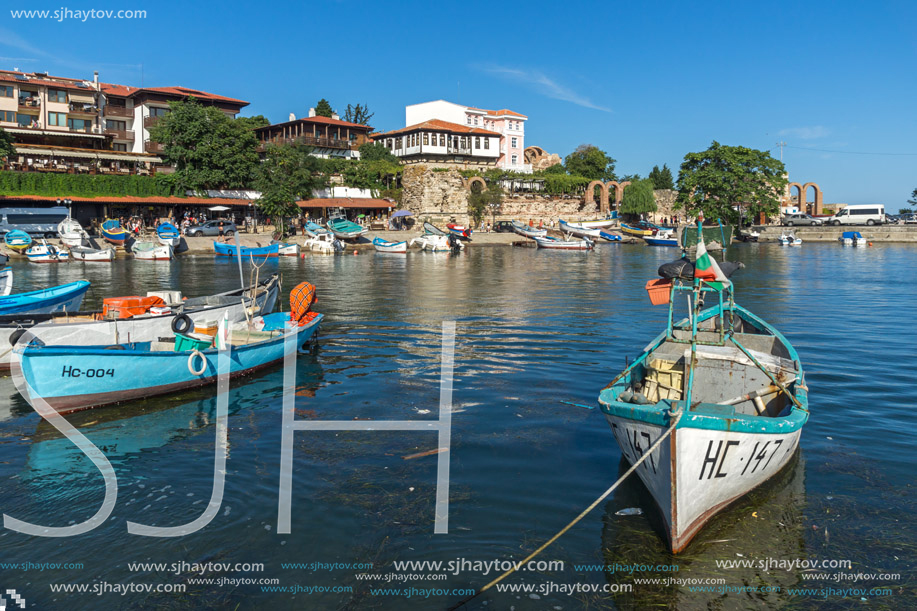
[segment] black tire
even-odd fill
[[[840,221],[835,220],[832,224],[836,227],[841,225]]]
[[[815,221],[813,221],[809,224],[812,226],[816,226],[818,223]]]
[[[225,236],[229,237],[234,235],[235,232],[233,230],[229,230],[225,232]]]
[[[36,337],[27,329],[17,329],[10,335],[9,340],[11,346],[16,346],[20,339],[24,337],[25,338],[23,343],[26,345],[33,343],[42,346],[46,344]]]
[[[192,235],[192,237],[203,237],[203,232],[201,231],[195,231]]]
[[[50,233],[45,233],[44,236],[45,239],[52,239],[57,236],[54,235],[56,234]]]
[[[171,325],[171,328],[174,333],[183,334],[188,332],[192,327],[193,323],[189,316],[184,313],[173,318]]]
[[[875,221],[872,219],[868,219],[866,223],[868,226],[872,226],[875,225]]]
[[[786,226],[791,227],[794,225],[793,221],[787,221],[786,224]]]

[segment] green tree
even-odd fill
[[[909,208],[902,208],[900,209],[899,210],[899,214],[903,215],[904,214],[908,214],[913,213],[913,209]]]
[[[238,124],[252,130],[263,127],[267,127],[271,124],[269,120],[262,115],[258,115],[250,117],[240,117],[235,120]]]
[[[150,128],[151,139],[164,145],[163,159],[176,168],[175,174],[178,188],[198,191],[210,189],[241,188],[250,186],[258,161],[256,136],[246,123],[231,118],[214,106],[203,106],[191,97],[184,101],[170,102],[171,111]]]
[[[478,182],[473,185],[469,199],[469,213],[473,220],[475,225],[479,224],[485,214],[489,209],[494,219],[496,213],[502,204],[503,198],[503,190],[496,181],[488,183],[486,189],[482,188]]]
[[[0,161],[4,160],[15,153],[15,149],[13,145],[14,141],[13,135],[0,128]]]
[[[399,160],[389,149],[380,143],[367,142],[359,146],[360,160],[365,161],[375,161],[382,160],[394,164],[398,164]]]
[[[284,218],[298,214],[299,210],[296,203],[298,199],[311,198],[314,190],[327,186],[327,180],[319,172],[320,167],[319,160],[310,154],[311,148],[296,144],[269,145],[263,163],[259,166],[254,186],[262,193],[256,204],[263,213],[279,220],[278,228],[282,234],[284,230],[283,224]]]
[[[915,188],[912,193],[911,195],[911,199],[908,200],[908,203],[915,205],[917,205],[917,188]]]
[[[638,174],[629,174],[623,176],[619,178],[619,182],[629,182],[634,183],[642,180],[642,177]]]
[[[678,210],[683,209],[693,216],[702,210],[707,219],[723,219],[731,223],[738,223],[741,216],[756,216],[762,212],[770,216],[778,215],[780,203],[779,195],[783,193],[788,183],[784,164],[771,156],[769,152],[738,146],[727,146],[713,141],[709,149],[703,152],[687,154],[679,172],[677,187],[678,193],[674,207]],[[747,214],[738,210],[746,208]]]
[[[330,118],[334,112],[329,102],[325,98],[321,98],[318,102],[315,107],[315,112],[316,116],[326,117]]]
[[[567,173],[566,169],[562,163],[557,163],[542,170],[539,174],[543,175],[554,174],[558,174],[562,175]]]
[[[616,160],[607,155],[604,151],[590,144],[582,144],[572,153],[565,158],[565,166],[568,173],[573,176],[579,176],[594,180],[604,180],[615,181],[616,177],[614,172]]]
[[[369,121],[375,115],[371,111],[370,113],[367,105],[356,104],[355,106],[348,104],[343,119],[346,121],[363,125],[369,125]]]
[[[654,166],[648,177],[653,183],[655,189],[674,189],[674,182],[671,170],[664,164],[661,171],[657,164]]]
[[[623,196],[620,210],[623,214],[638,215],[657,211],[657,207],[654,194],[654,184],[652,180],[648,179],[634,181],[623,190]]]

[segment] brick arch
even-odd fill
[[[609,187],[615,187],[615,205],[620,206],[623,196],[623,191],[625,187],[631,184],[630,181],[626,181],[619,183],[616,181],[611,181],[605,184]],[[609,198],[610,196],[610,190],[609,192]]]
[[[806,194],[810,186],[814,188],[814,202],[811,214],[818,215],[822,214],[823,198],[823,194],[819,186],[813,182],[803,184],[800,195],[800,210],[804,212],[807,198]]]
[[[534,163],[539,160],[543,158],[547,155],[546,151],[542,148],[537,146],[529,146],[524,149],[524,158],[526,163]]]
[[[788,196],[787,203],[791,200],[793,193],[793,187],[796,187],[798,189],[797,193],[798,197],[797,198],[798,206],[800,210],[804,210],[805,204],[805,200],[804,191],[801,183],[796,182],[792,182],[788,184],[787,189]]]
[[[585,199],[586,204],[591,204],[595,203],[595,187],[600,186],[600,209],[603,213],[608,211],[608,190],[606,185],[602,181],[594,180],[587,185]]]
[[[480,183],[482,190],[486,190],[487,186],[486,182],[483,178],[478,176],[475,176],[465,180],[465,185],[468,191],[472,190],[473,186],[476,182]]]

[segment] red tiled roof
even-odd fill
[[[492,115],[500,116],[509,115],[518,117],[527,118],[527,116],[521,114],[507,109],[503,109],[496,111],[489,111]]]
[[[85,83],[82,80],[59,77],[50,77],[38,76],[28,73],[13,71],[0,71],[0,81],[7,82],[11,82],[23,85],[32,85],[49,86],[53,88],[63,89],[77,91],[84,91],[88,93],[92,93],[96,90],[90,88],[77,86],[78,83]],[[26,77],[27,81],[16,78],[17,74]]]
[[[167,196],[140,197],[128,196],[119,197],[115,196],[102,196],[93,198],[64,195],[58,197],[52,196],[24,195],[0,195],[0,201],[42,201],[55,202],[60,199],[65,198],[77,203],[114,203],[137,204],[163,204],[186,205],[204,205],[208,206],[219,205],[242,205],[246,206],[252,201],[247,199],[219,198],[186,198]]]
[[[268,126],[257,128],[256,131],[261,131],[280,126],[293,124],[301,122],[352,128],[370,131],[374,128],[370,126],[321,116],[305,117],[288,121],[272,124]]]
[[[128,97],[138,88],[133,88],[122,85],[105,83],[100,83],[100,88],[104,94],[122,97]]]
[[[388,200],[369,198],[316,198],[307,200],[300,200],[297,203],[300,208],[365,208],[369,209],[394,208],[397,204]]]
[[[215,101],[220,101],[237,104],[244,106],[248,105],[248,102],[228,97],[183,87],[173,86],[175,87],[146,87],[134,90],[133,96],[139,92],[150,92],[178,96],[183,98],[191,96],[199,99],[203,99]]]
[[[432,119],[418,124],[372,136],[374,138],[386,137],[419,130],[436,131],[446,131],[451,133],[483,135],[488,136],[495,136],[500,137],[499,133],[479,128],[449,122],[436,119]]]

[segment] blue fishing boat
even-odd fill
[[[181,242],[181,233],[176,226],[169,222],[164,222],[157,226],[156,231],[158,241],[161,245],[175,247],[179,246]]]
[[[622,235],[613,234],[603,230],[600,230],[599,237],[611,242],[622,242]]]
[[[770,324],[735,303],[733,287],[699,238],[695,265],[684,265],[684,260],[660,267],[662,278],[646,284],[653,304],[669,304],[668,327],[647,345],[640,356],[599,393],[599,402],[624,457],[633,464],[640,462],[636,471],[657,504],[671,552],[680,553],[714,515],[782,470],[792,460],[809,413],[807,388],[800,358],[788,340]],[[688,301],[687,316],[676,323],[676,310]],[[704,298],[715,305],[702,310]]]
[[[303,226],[305,234],[306,233],[312,237],[317,237],[326,234],[333,235],[329,230],[322,226],[318,224],[311,221],[306,221]]]
[[[109,219],[101,224],[101,232],[103,239],[114,245],[119,246],[123,245],[129,237],[129,233],[120,225],[120,221],[116,219]]]
[[[49,313],[65,311],[70,312],[77,312],[90,285],[88,281],[80,280],[71,283],[36,291],[8,295],[0,298],[0,315],[23,313]]]
[[[32,244],[32,239],[30,235],[24,231],[20,230],[11,230],[5,234],[4,241],[9,248],[20,250],[27,248]]]
[[[280,243],[275,243],[262,247],[251,247],[241,246],[241,257],[271,258],[279,256]],[[214,241],[213,244],[216,255],[223,256],[237,256],[238,247],[234,244],[224,243]]]
[[[525,237],[533,239],[536,237],[544,237],[548,234],[546,229],[539,229],[516,220],[512,220],[511,223],[513,231],[517,234]]]
[[[343,214],[330,217],[327,223],[327,227],[337,238],[349,240],[357,239],[368,231],[367,229],[354,222],[348,220]]]
[[[376,237],[373,241],[373,245],[376,251],[386,253],[394,253],[405,254],[407,251],[407,241],[394,242],[382,239],[383,238]]]
[[[848,245],[863,246],[867,245],[867,241],[858,231],[846,231],[837,239],[844,245]]]
[[[215,383],[217,379],[219,350],[209,344],[214,337],[176,334],[174,342],[152,341],[117,344],[118,349],[108,346],[41,345],[35,342],[24,345],[21,341],[15,349],[31,398],[40,397],[62,414],[98,406],[154,396]],[[285,329],[284,324],[290,321],[290,313],[279,312],[264,316],[264,329],[259,331],[238,328],[229,337],[228,343],[231,354],[230,377],[241,376],[282,361],[286,352],[285,343],[289,334],[295,335],[294,344],[298,350],[316,333],[323,316],[318,314],[304,325]]]
[[[651,246],[674,247],[678,247],[679,245],[677,238],[672,230],[660,230],[655,235],[649,236],[643,236],[643,239],[647,245]]]

